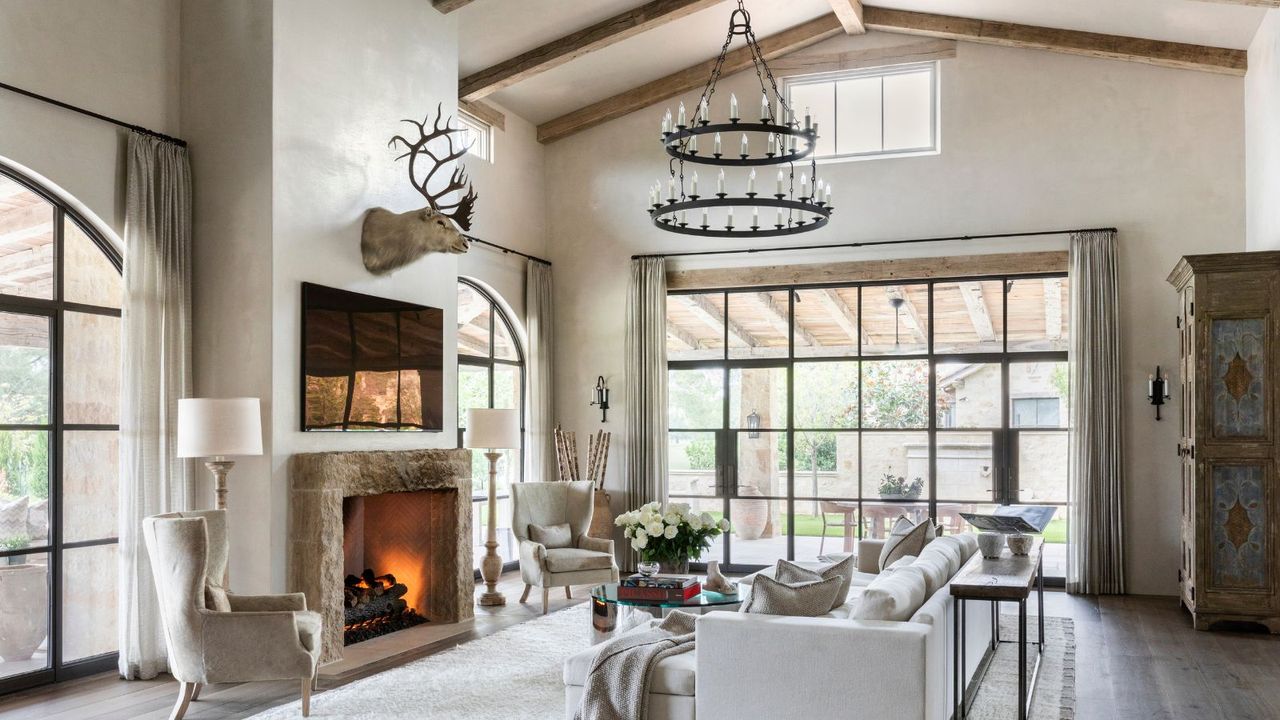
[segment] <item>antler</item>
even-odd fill
[[[445,119],[444,127],[439,126],[443,118],[441,102],[429,133],[425,128],[430,115],[421,122],[409,119],[403,120],[418,128],[419,139],[413,143],[402,135],[394,135],[387,145],[394,148],[400,142],[407,151],[394,159],[398,160],[409,157],[408,169],[410,182],[436,212],[450,218],[464,231],[470,230],[477,195],[470,182],[463,166],[456,164],[444,189],[432,193],[428,188],[437,171],[446,164],[457,161],[465,155],[469,146],[455,148],[453,135],[466,132],[464,128],[454,128],[450,127],[452,118]],[[434,163],[419,183],[416,171],[416,160],[424,155]],[[440,157],[428,146],[430,142],[442,138],[447,142],[447,153]],[[455,202],[441,203],[442,199],[453,193],[466,190]]]

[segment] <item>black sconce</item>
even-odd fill
[[[748,431],[748,439],[759,439],[761,434],[759,431],[761,424],[761,419],[758,413],[753,409],[746,419],[746,424]]]
[[[1160,408],[1170,397],[1168,389],[1168,378],[1167,373],[1162,373],[1160,366],[1158,364],[1154,375],[1149,375],[1148,388],[1148,398],[1151,404],[1156,407],[1156,421],[1161,420]]]
[[[607,412],[610,407],[609,402],[609,392],[603,376],[598,376],[597,382],[594,391],[594,400],[589,404],[592,406],[598,406],[602,413],[602,422],[607,422]]]

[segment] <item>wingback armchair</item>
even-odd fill
[[[590,481],[571,482],[528,482],[512,484],[512,530],[519,542],[521,576],[525,586],[520,602],[526,602],[531,589],[536,586],[542,590],[542,613],[547,614],[550,587],[564,586],[567,597],[571,597],[571,585],[578,584],[616,582],[619,576],[612,540],[593,538],[586,535],[593,519],[594,483]],[[560,542],[553,542],[551,546],[532,538],[535,532],[543,536],[560,535]],[[568,532],[541,532],[567,524]]]
[[[226,511],[216,510],[157,515],[143,519],[143,532],[156,587],[167,644],[170,673],[180,682],[179,695],[169,720],[180,720],[205,684],[294,679],[301,683],[303,717],[309,716],[310,695],[320,654],[321,619],[318,613],[307,611],[304,594],[244,596],[227,593],[222,586],[228,559]]]

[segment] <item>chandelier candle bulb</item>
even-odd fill
[[[723,197],[724,193],[724,184],[725,176],[722,168],[719,172],[717,180],[717,194]]]
[[[758,206],[754,206],[752,212],[752,230],[759,228],[759,223]]]
[[[714,155],[718,157],[722,154],[722,143],[721,134],[717,132],[714,137]]]
[[[696,154],[697,150],[697,136],[695,135],[689,138],[688,151],[692,154]]]
[[[706,97],[704,97],[700,100],[699,107],[699,120],[704,123],[709,121],[708,103]]]
[[[730,99],[730,119],[735,121],[739,118],[738,109],[738,102],[735,94],[731,92]]]
[[[745,159],[749,154],[749,143],[747,134],[743,133],[741,140],[741,154]]]
[[[768,120],[769,116],[769,110],[770,108],[767,93],[762,92],[761,101],[760,117],[763,122]]]
[[[702,214],[701,225],[705,230],[709,225],[709,217],[708,208],[704,207],[702,210]]]
[[[756,176],[756,171],[753,169],[748,177],[747,189],[747,193],[750,197],[756,193],[754,188]]]
[[[698,196],[698,176],[696,171],[692,174],[691,181],[691,190],[690,194],[693,198]]]
[[[824,191],[825,203],[829,205],[831,202],[831,185],[828,183],[826,186]]]
[[[679,224],[682,226],[687,225],[686,218],[686,211],[681,209],[679,216]]]
[[[802,199],[808,197],[808,178],[806,174],[802,173],[801,181],[800,186],[800,196]]]
[[[683,101],[678,105],[678,110],[676,123],[677,127],[683,128],[687,125],[686,120],[686,111]]]
[[[733,211],[732,207],[729,207],[727,214],[726,228],[731,229],[733,226],[734,219],[733,218]]]
[[[778,207],[776,215],[776,221],[775,225],[780,228],[783,224],[783,213],[782,208]]]
[[[675,181],[673,177],[668,180],[668,197],[670,200],[674,200],[676,196],[675,193]]]
[[[809,108],[806,106],[805,123],[805,128],[809,130],[812,126],[812,122]]]
[[[662,131],[664,135],[671,132],[672,115],[670,109],[667,108],[663,117],[662,126]]]
[[[777,174],[776,187],[776,191],[775,195],[780,198],[784,196],[784,172],[780,169]]]

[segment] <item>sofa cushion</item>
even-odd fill
[[[531,523],[528,527],[529,539],[536,543],[543,545],[546,549],[567,548],[573,545],[572,531],[568,522],[554,525],[544,526]]]
[[[930,552],[927,547],[919,558],[915,559],[913,566],[920,568],[924,574],[926,585],[926,596],[930,597],[947,584],[951,576],[950,569],[950,564],[944,553],[940,551]]]
[[[950,575],[957,573],[963,566],[965,561],[960,541],[953,536],[944,536],[933,541],[929,547],[933,548],[933,552],[941,552],[947,557],[950,567]]]
[[[749,613],[804,617],[818,617],[831,612],[838,604],[833,603],[844,580],[841,576],[833,576],[825,579],[788,584],[764,575],[756,577],[750,594],[740,608],[740,612]]]
[[[977,537],[974,533],[968,532],[953,535],[960,543],[964,563],[966,563],[979,548]]]
[[[650,693],[689,696],[695,696],[696,649],[691,652],[681,653],[667,657],[657,664],[651,677]],[[600,646],[596,646],[574,654],[566,659],[563,668],[563,681],[565,685],[581,686],[585,684],[587,674]],[[639,625],[640,632],[651,628],[648,622]]]
[[[761,576],[776,577],[776,565],[761,570],[746,576],[738,581],[740,593],[750,588],[756,577]],[[864,587],[870,584],[876,578],[878,574],[854,571],[851,578],[851,588]],[[816,572],[820,568],[830,564],[823,562],[816,562],[801,561],[793,564]]]
[[[912,523],[906,516],[899,516],[889,536],[882,547],[878,565],[882,570],[901,557],[908,555],[919,555],[933,532],[933,525],[927,518],[919,523]]]
[[[783,559],[777,561],[774,578],[786,584],[793,584],[798,582],[820,580],[836,577],[840,577],[842,582],[837,592],[830,609],[833,610],[846,602],[850,590],[855,560],[854,556],[849,556],[837,563],[821,567],[816,570],[809,569]]]
[[[924,571],[920,568],[913,565],[898,567],[890,571],[883,572],[871,585],[865,588],[857,605],[851,614],[851,619],[860,620],[875,620],[903,622],[909,620],[924,602],[926,586]]]
[[[556,573],[561,573],[600,569],[612,569],[613,555],[605,553],[575,548],[552,548],[546,550],[546,566],[549,572]]]

